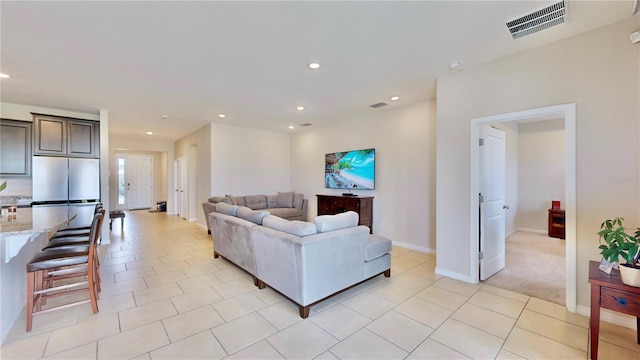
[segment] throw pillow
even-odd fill
[[[300,193],[294,193],[293,208],[300,209],[302,209],[303,205],[304,194]]]
[[[234,196],[228,194],[224,196],[228,199],[229,199],[231,205],[237,205],[236,201],[234,197]]]
[[[313,220],[316,226],[319,233],[332,231],[350,227],[357,226],[359,218],[358,214],[353,211],[349,211],[334,215],[324,215],[318,216]]]
[[[218,196],[213,196],[208,199],[208,202],[215,203],[222,202],[227,198]]]
[[[305,236],[312,235],[317,233],[316,226],[312,223],[295,220],[293,221],[286,220],[279,217],[273,215],[269,215],[264,218],[262,224],[264,226],[276,230],[288,233],[299,237]]]
[[[230,205],[223,202],[221,202],[215,204],[216,210],[217,212],[232,216],[236,216],[237,214],[238,206],[234,205]]]
[[[293,207],[293,203],[294,193],[292,192],[278,192],[277,199],[277,205],[275,205],[279,208],[291,208]]]
[[[237,211],[237,217],[238,217],[256,224],[261,225],[264,217],[265,217],[271,214],[267,211],[256,211],[251,209],[247,207],[239,207]]]

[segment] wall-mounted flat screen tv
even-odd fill
[[[325,155],[325,188],[334,189],[373,190],[375,187],[375,149],[369,149],[356,150],[341,152],[329,153]]]

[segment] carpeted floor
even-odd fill
[[[566,304],[565,277],[566,279],[565,260],[566,253],[564,240],[549,237],[545,234],[526,232],[517,232],[506,239],[506,267],[502,270],[483,282],[483,283],[535,297],[562,305]]]

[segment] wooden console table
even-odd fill
[[[364,225],[370,227],[370,233],[374,233],[372,228],[373,224],[373,197],[326,195],[317,195],[317,215],[332,215],[348,211],[353,211],[359,214],[359,221],[358,225]]]
[[[589,266],[589,281],[591,285],[590,335],[590,339],[591,359],[597,360],[598,354],[599,327],[600,319],[600,307],[630,315],[636,316],[637,343],[640,344],[640,288],[630,286],[623,284],[620,278],[619,270],[612,270],[610,275],[599,270],[599,262],[594,261],[590,261]]]

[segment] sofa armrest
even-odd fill
[[[209,202],[203,202],[202,205],[206,221],[207,227],[209,233],[211,232],[211,228],[210,224],[209,215],[211,212],[215,212],[215,203]]]

